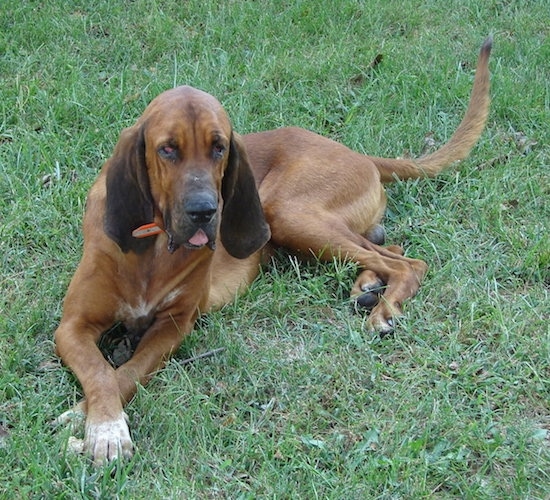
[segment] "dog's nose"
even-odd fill
[[[216,209],[204,209],[206,210],[193,211],[188,213],[191,219],[195,223],[200,223],[205,224],[211,221],[212,218],[216,212]]]
[[[201,224],[205,224],[210,222],[216,213],[217,209],[217,204],[215,201],[207,199],[200,199],[196,200],[190,200],[185,203],[184,208],[187,215],[193,223]]]

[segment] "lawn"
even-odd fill
[[[19,1],[0,5],[0,497],[5,498],[327,498],[334,499],[393,498],[550,499],[550,13],[546,0],[434,1],[405,0],[187,1]],[[203,317],[172,361],[127,407],[137,452],[133,460],[95,469],[87,457],[72,454],[67,447],[70,429],[52,430],[50,422],[82,396],[79,384],[53,355],[53,333],[60,319],[62,298],[82,252],[81,222],[86,193],[123,128],[134,123],[152,97],[175,85],[190,84],[214,94],[223,104],[240,134],[294,124],[321,133],[357,150],[381,156],[417,155],[448,140],[466,108],[479,46],[488,34],[495,36],[491,62],[493,103],[486,130],[469,158],[435,179],[389,185],[385,225],[390,243],[403,245],[408,256],[426,259],[431,269],[417,296],[405,304],[405,315],[392,335],[381,338],[365,330],[365,318],[352,310],[348,295],[356,269],[340,262],[299,264],[285,253],[278,254],[245,295],[219,312]],[[186,359],[218,349],[213,355],[186,364]]]

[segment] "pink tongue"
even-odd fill
[[[202,229],[200,229],[189,239],[189,243],[195,246],[202,246],[208,243],[208,238]]]

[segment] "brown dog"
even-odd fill
[[[356,262],[361,271],[351,292],[360,302],[373,307],[369,320],[372,327],[383,332],[390,330],[404,300],[415,294],[428,266],[423,261],[406,258],[398,247],[381,248],[377,227],[385,208],[384,182],[435,175],[446,166],[467,156],[483,130],[489,107],[489,81],[488,60],[492,43],[489,38],[481,48],[471,99],[463,121],[448,143],[432,154],[417,160],[376,158],[359,154],[340,144],[296,127],[238,137],[223,109],[214,97],[187,86],[167,91],[154,99],[134,126],[123,131],[112,157],[107,161],[89,194],[84,222],[84,254],[65,297],[63,317],[55,336],[58,354],[74,372],[83,386],[85,399],[77,408],[86,414],[85,448],[97,463],[132,454],[133,447],[123,407],[135,394],[137,383],[145,384],[153,372],[162,366],[192,329],[199,312],[225,304],[256,277],[263,250],[271,235],[271,243],[305,255],[314,254],[327,261],[336,257]],[[102,334],[115,323],[123,323],[135,339],[135,350],[128,361],[114,370],[96,346]],[[381,286],[385,290],[379,301]]]

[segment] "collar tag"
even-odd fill
[[[155,223],[150,223],[140,226],[132,231],[132,236],[136,238],[143,238],[159,234],[164,231]]]

